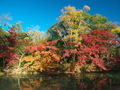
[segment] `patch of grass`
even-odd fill
[[[2,72],[0,72],[0,76],[3,75],[5,74]]]

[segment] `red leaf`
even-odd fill
[[[56,43],[59,39],[56,40],[47,42],[46,40],[45,43],[44,41],[45,45],[50,46]]]

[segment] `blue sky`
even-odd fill
[[[64,7],[69,5],[77,7],[75,8],[78,9],[83,9],[81,8],[85,5],[87,5],[91,7],[91,10],[87,12],[90,13],[92,15],[96,14],[100,14],[104,16],[108,17],[109,21],[113,21],[120,22],[120,0],[0,0],[0,15],[3,14],[10,13],[10,14],[12,17],[13,18],[12,21],[10,21],[11,24],[15,24],[18,21],[23,21],[24,23],[22,24],[23,30],[26,30],[26,27],[30,27],[32,25],[36,26],[37,25],[41,26],[40,31],[45,31],[56,22],[57,22],[56,18],[58,18],[61,14],[60,10]]]

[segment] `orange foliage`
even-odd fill
[[[58,50],[56,47],[52,46],[48,46],[45,44],[38,44],[36,45],[32,45],[27,47],[27,51],[31,54],[29,56],[25,56],[21,61],[25,63],[24,64],[23,68],[28,70],[31,71],[42,71],[40,72],[44,71],[47,71],[53,69],[58,65],[56,64],[60,61],[60,57],[57,55],[56,50]]]

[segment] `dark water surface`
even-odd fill
[[[90,73],[74,74],[65,74],[49,75],[33,75],[21,76],[17,75],[11,76],[0,76],[0,90],[120,90],[120,72],[113,72],[111,73]]]

